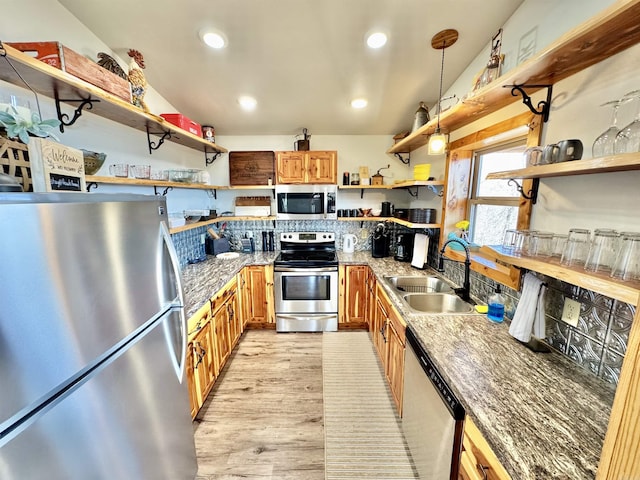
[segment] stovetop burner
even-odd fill
[[[331,232],[288,232],[281,234],[280,239],[282,251],[275,260],[274,265],[299,268],[311,268],[318,267],[337,266],[338,262],[335,247],[335,235]]]

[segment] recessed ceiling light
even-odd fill
[[[362,98],[358,98],[351,101],[351,104],[352,108],[357,109],[361,109],[366,107],[368,103],[367,99]]]
[[[210,47],[216,49],[220,49],[225,47],[227,42],[225,37],[221,33],[210,31],[208,31],[202,34],[202,40]]]
[[[255,98],[248,96],[243,96],[239,97],[238,102],[243,109],[248,111],[253,110],[255,109],[257,105],[257,101]]]
[[[387,40],[387,35],[382,32],[374,32],[368,36],[366,42],[369,47],[375,49],[380,48],[386,44]]]

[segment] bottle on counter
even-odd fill
[[[268,234],[268,250],[271,252],[275,251],[275,246],[274,231],[269,231]]]
[[[505,302],[505,297],[501,292],[501,288],[499,284],[495,288],[495,293],[489,297],[488,302],[488,311],[487,315],[490,320],[498,323],[503,322],[504,318]]]
[[[267,237],[267,233],[266,231],[262,231],[262,251],[264,252],[268,251],[268,244]]]

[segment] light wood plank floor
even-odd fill
[[[243,336],[195,421],[195,441],[198,460],[198,480],[246,479],[265,480],[324,480],[324,444],[322,370],[322,333],[299,333],[277,334],[273,331],[249,330]]]

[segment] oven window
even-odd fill
[[[325,213],[324,210],[323,193],[278,193],[277,197],[278,211],[279,213],[288,214],[321,214]]]
[[[330,293],[331,277],[327,275],[291,276],[282,275],[282,292],[283,300],[307,300],[311,301],[322,300],[330,300]]]

